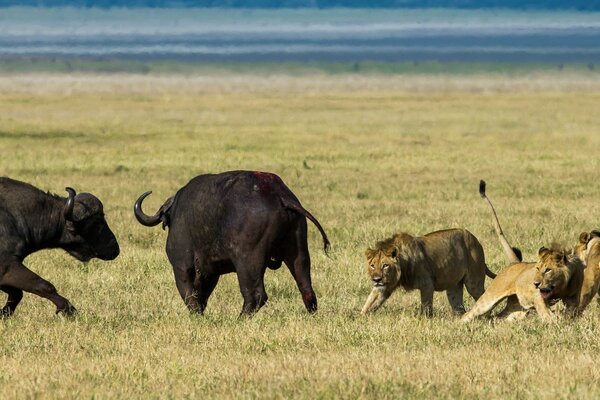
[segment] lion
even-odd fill
[[[600,288],[600,231],[593,231],[591,232],[582,232],[579,238],[579,242],[575,247],[575,252],[585,265],[584,276],[579,298],[578,313],[582,313]]]
[[[561,300],[566,304],[566,314],[574,316],[580,313],[580,300],[584,278],[583,260],[586,256],[587,236],[584,244],[583,233],[580,239],[580,243],[573,253],[557,247],[551,249],[541,248],[538,253],[538,261],[534,263],[522,262],[521,254],[519,250],[510,246],[500,226],[497,215],[491,202],[485,193],[485,183],[482,179],[480,183],[480,194],[482,198],[486,199],[492,211],[495,229],[510,265],[500,273],[470,311],[462,317],[462,321],[467,322],[490,311],[503,299],[507,299],[506,308],[495,316],[509,320],[522,319],[532,308],[537,311],[542,320],[549,321],[557,317],[550,311],[549,306]],[[598,291],[598,287],[591,286],[586,292]],[[595,282],[594,278],[588,278]]]
[[[531,309],[535,309],[542,320],[547,322],[556,320],[556,315],[548,308],[560,300],[565,304],[565,312],[572,317],[578,313],[579,297],[583,280],[584,266],[580,259],[573,253],[557,247],[551,248],[542,247],[538,252],[538,261],[534,263],[514,263],[499,273],[482,296],[477,301],[474,307],[460,319],[464,322],[468,322],[492,310],[500,301],[507,299],[506,308],[495,317],[510,320],[523,319]]]
[[[399,286],[407,290],[419,289],[421,297],[421,313],[431,317],[434,291],[446,291],[448,300],[454,312],[461,315],[465,312],[463,301],[463,285],[474,299],[478,299],[483,293],[485,276],[496,277],[486,266],[482,246],[475,236],[465,229],[450,229],[433,232],[417,238],[406,233],[398,233],[387,239],[377,243],[374,248],[368,248],[365,252],[367,259],[367,270],[374,286],[362,310],[362,314],[376,311]]]

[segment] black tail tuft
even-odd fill
[[[484,198],[486,197],[485,191],[486,189],[486,183],[484,180],[480,180],[479,188],[479,192],[481,197]]]
[[[512,247],[512,249],[517,258],[518,258],[519,262],[522,262],[523,260],[522,253],[520,249],[516,247]]]

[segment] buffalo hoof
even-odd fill
[[[306,309],[309,314],[315,314],[317,311],[317,306],[315,303],[314,305],[306,306]]]
[[[311,292],[304,292],[302,295],[303,301],[306,309],[310,314],[314,314],[317,310],[317,299],[314,293],[315,292],[309,291]]]
[[[4,319],[9,317],[13,315],[14,311],[14,310],[7,306],[4,306],[0,311],[0,319]]]
[[[57,309],[56,314],[60,314],[59,313],[67,317],[73,317],[76,315],[77,311],[75,307],[69,303],[66,307],[61,309]]]

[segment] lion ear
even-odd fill
[[[586,232],[582,232],[579,237],[579,242],[582,243],[587,244],[589,241],[591,237],[590,233]]]
[[[395,246],[392,250],[391,254],[391,258],[396,258],[398,254],[398,250]]]
[[[375,250],[371,249],[372,248],[367,248],[364,253],[367,258],[368,259],[372,258],[375,254]]]
[[[550,252],[550,250],[549,249],[545,247],[541,247],[538,251],[538,257],[540,258],[546,254]]]

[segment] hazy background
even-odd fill
[[[198,66],[198,62],[221,63],[241,62],[246,63],[341,63],[343,70],[359,70],[369,63],[397,70],[400,63],[414,70],[426,70],[431,63],[481,63],[561,68],[575,63],[591,70],[600,60],[600,11],[600,2],[432,1],[198,1],[9,1],[1,2],[0,13],[0,69],[49,68],[72,69],[90,68],[115,70],[137,68],[136,72],[153,71],[158,61],[166,70],[180,64]],[[189,8],[190,5],[208,6],[204,8]],[[36,4],[44,7],[23,7]]]

